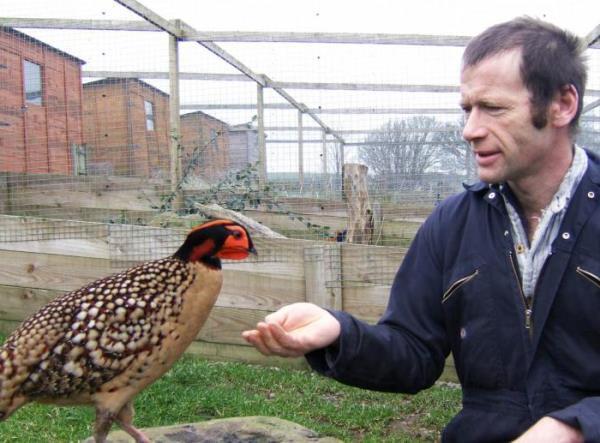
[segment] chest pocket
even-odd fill
[[[443,295],[442,300],[442,305],[461,289],[461,287],[467,284],[476,277],[479,273],[479,269],[475,269],[472,273],[458,279],[451,284],[446,290]]]
[[[468,261],[464,261],[449,274],[441,302],[447,329],[458,374],[464,384],[471,387],[492,388],[500,386],[504,380],[504,376],[501,353],[496,344],[498,331],[496,327],[497,317],[495,310],[490,278],[489,267],[480,259],[476,258]]]
[[[566,270],[545,324],[544,337],[553,356],[553,361],[560,366],[565,379],[565,384],[578,389],[593,389],[600,390],[600,354],[598,346],[600,342],[600,259],[583,254],[579,254],[574,256]]]
[[[577,266],[576,271],[579,275],[583,277],[591,283],[596,286],[597,289],[600,289],[600,272],[598,271],[595,272],[590,270],[583,266]]]

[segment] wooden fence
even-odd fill
[[[266,359],[243,341],[240,334],[270,313],[289,303],[308,301],[327,307],[345,310],[368,322],[375,322],[385,308],[393,275],[403,256],[403,250],[393,247],[381,247],[301,240],[254,238],[259,254],[257,258],[241,262],[225,262],[224,267],[224,287],[214,309],[190,351],[208,358],[244,361],[272,365],[306,367],[303,359]],[[187,233],[183,230],[18,216],[0,215],[0,331],[7,333],[33,312],[61,293],[76,289],[94,280],[122,270],[136,263],[169,255],[177,248]],[[445,379],[454,379],[451,368]]]

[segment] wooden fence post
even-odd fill
[[[372,244],[374,225],[373,213],[369,201],[367,182],[367,177],[368,167],[361,164],[349,163],[344,165],[343,170],[343,174],[344,192],[346,199],[348,210],[348,223],[346,239],[349,243],[368,244]]]
[[[266,186],[267,177],[266,152],[266,144],[264,120],[264,89],[261,84],[257,83],[257,128],[258,160],[258,177],[260,190]]]
[[[180,189],[182,178],[182,166],[181,162],[182,154],[181,137],[180,116],[179,112],[180,106],[179,77],[179,47],[177,38],[170,34],[169,39],[169,105],[170,127],[170,168],[171,190],[173,198],[172,203],[172,210],[176,211],[182,209],[184,205],[182,190]]]
[[[304,248],[304,265],[306,288],[306,301],[314,303],[325,308],[341,310],[343,306],[342,279],[341,244],[334,243],[330,245],[317,245]]]

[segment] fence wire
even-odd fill
[[[462,119],[457,85],[462,47],[453,44],[434,46],[412,44],[368,44],[230,42],[220,46],[255,73],[267,75],[294,98],[302,113],[270,86],[263,90],[264,111],[259,111],[257,83],[196,42],[179,42],[180,134],[173,134],[170,111],[169,38],[165,32],[65,29],[60,20],[138,20],[137,16],[114,2],[103,0],[90,5],[65,0],[58,9],[40,1],[2,2],[4,13],[16,18],[54,19],[51,27],[0,26],[0,242],[98,239],[117,263],[134,263],[173,253],[187,228],[203,219],[197,205],[213,203],[241,212],[292,239],[340,243],[348,242],[348,202],[344,192],[342,164],[355,163],[367,165],[366,189],[373,225],[369,243],[382,249],[346,248],[341,258],[346,264],[343,286],[389,284],[403,253],[423,220],[443,198],[462,190],[462,184],[477,179],[469,147],[461,138]],[[600,152],[600,48],[588,48],[589,82],[579,140],[583,146]],[[263,253],[254,261],[265,263],[300,262],[299,256],[263,238]],[[173,176],[173,153],[179,153],[181,174]],[[265,157],[261,163],[261,126],[265,137]]]

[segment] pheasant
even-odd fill
[[[245,228],[229,220],[213,220],[194,228],[173,256],[143,264],[94,282],[80,289],[60,296],[39,310],[10,335],[0,350],[0,420],[5,419],[21,406],[33,401],[63,405],[92,405],[96,411],[94,437],[96,442],[104,442],[114,421],[138,442],[149,442],[146,436],[133,426],[133,400],[136,395],[166,372],[189,346],[206,320],[222,286],[221,259],[243,259],[255,251],[251,238]]]

